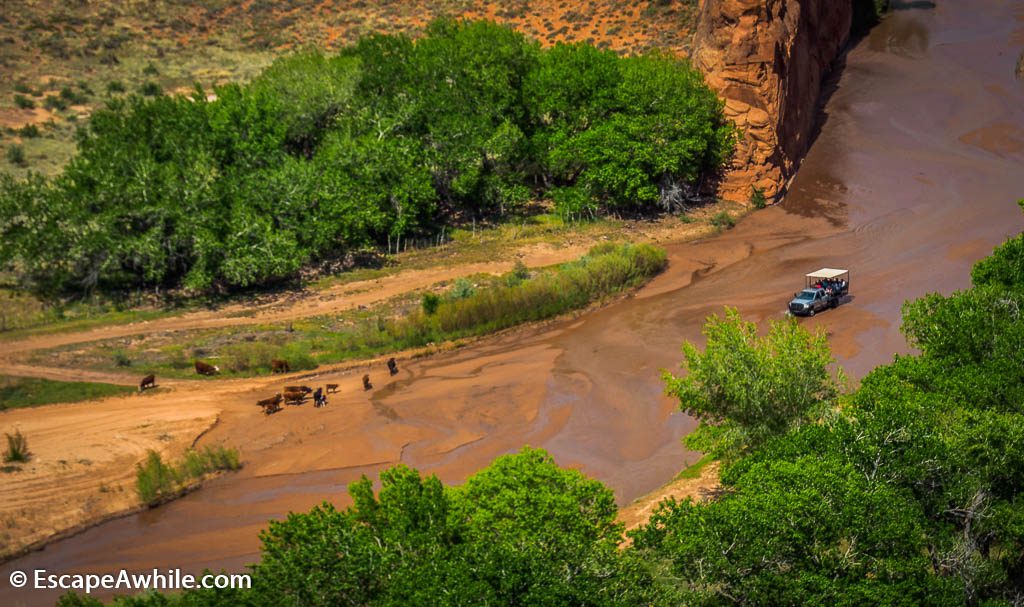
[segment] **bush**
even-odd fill
[[[159,71],[157,67],[151,62],[146,65],[146,66],[142,71],[143,75],[150,76],[155,76],[159,75]]]
[[[21,136],[27,138],[38,138],[41,134],[39,129],[37,125],[33,124],[29,124],[24,126],[16,132]]]
[[[27,166],[27,161],[24,149],[21,145],[13,144],[7,148],[6,155],[8,162],[17,166],[21,166],[22,167]]]
[[[442,299],[436,294],[427,292],[423,294],[421,301],[421,306],[424,313],[429,316],[434,315],[438,309]]]
[[[142,95],[152,97],[159,96],[163,93],[163,89],[158,83],[151,81],[147,81],[142,84],[139,90]]]
[[[726,211],[721,211],[712,217],[710,221],[711,225],[719,229],[730,229],[735,226],[735,219]]]
[[[148,504],[154,503],[163,497],[171,494],[178,490],[180,479],[176,471],[165,463],[157,451],[149,450],[145,462],[136,465],[136,487],[141,500]]]
[[[145,503],[151,505],[174,496],[208,473],[219,471],[233,471],[241,468],[240,456],[237,450],[220,446],[208,446],[201,450],[189,449],[175,466],[165,463],[160,454],[152,450],[148,451],[146,460],[136,465],[136,486],[139,497]]]
[[[123,83],[117,80],[107,82],[106,88],[107,92],[111,94],[119,93],[123,93],[127,90]]]
[[[44,99],[43,104],[45,108],[54,111],[62,111],[68,109],[68,104],[67,100],[59,96],[53,95],[47,95]]]
[[[460,278],[456,280],[450,293],[451,299],[464,299],[473,295],[476,293],[476,289],[472,282],[465,278]]]
[[[31,99],[21,94],[14,94],[14,102],[16,106],[21,109],[32,109],[36,107],[35,102]]]
[[[30,459],[31,455],[27,445],[27,438],[17,429],[14,434],[6,434],[7,448],[4,454],[4,463],[26,462]]]
[[[112,353],[112,357],[117,367],[129,367],[132,365],[132,361],[128,354],[125,350],[121,349],[115,349]]]
[[[750,204],[757,209],[764,209],[767,205],[767,200],[762,189],[752,185],[751,190]]]

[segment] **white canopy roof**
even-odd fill
[[[814,272],[806,274],[806,278],[823,279],[830,279],[838,277],[848,273],[848,270],[843,269],[823,268]]]

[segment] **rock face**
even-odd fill
[[[705,74],[707,82],[724,99],[726,116],[741,129],[741,138],[731,166],[718,186],[718,197],[748,203],[752,186],[760,188],[769,200],[780,195],[808,147],[824,78],[848,40],[852,17],[852,3],[848,0],[703,0],[694,43],[693,64]]]

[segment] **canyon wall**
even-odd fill
[[[748,203],[752,186],[760,188],[769,200],[779,196],[808,148],[814,127],[823,81],[834,61],[848,41],[853,11],[851,0],[703,0],[694,42],[692,59],[695,66],[703,72],[708,83],[724,99],[726,116],[738,125],[741,135],[734,158],[718,186],[718,197]]]

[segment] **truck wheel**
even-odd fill
[[[808,314],[809,317],[813,317],[815,315],[816,311],[813,307],[810,307]]]
[[[834,309],[838,306],[839,303],[838,298],[833,298],[830,302],[830,307]]]

